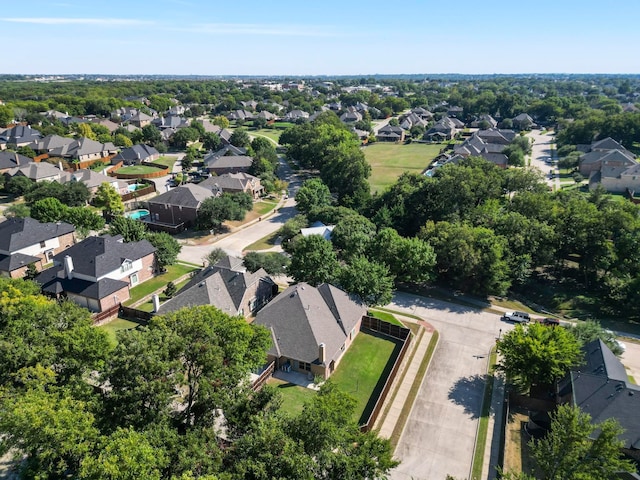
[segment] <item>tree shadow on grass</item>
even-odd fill
[[[487,379],[487,374],[480,375],[476,374],[471,376],[458,379],[448,392],[448,399],[457,405],[464,407],[464,413],[468,415],[473,419],[478,419],[481,413],[484,391]]]

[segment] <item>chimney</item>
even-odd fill
[[[58,162],[58,167],[60,171],[63,171],[63,165],[61,161]]]
[[[319,362],[322,364],[324,364],[326,359],[325,358],[326,355],[325,348],[326,350],[325,345],[324,343],[320,343],[318,347],[319,351]]]
[[[153,308],[153,312],[156,313],[157,313],[160,307],[159,295],[157,294],[153,294],[152,296]]]
[[[68,256],[67,254],[64,258],[64,269],[66,278],[71,279],[73,279],[73,273],[74,267],[72,257]]]

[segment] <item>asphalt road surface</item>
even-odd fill
[[[555,136],[552,134],[546,134],[542,135],[539,130],[533,130],[526,136],[533,140],[531,159],[531,166],[538,169],[544,174],[547,184],[551,186],[554,190],[560,190],[559,173],[557,167],[544,162],[546,158],[556,158],[555,151],[551,149],[551,145],[555,142]]]

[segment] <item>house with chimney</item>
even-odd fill
[[[24,176],[36,182],[47,181],[59,181],[63,172],[62,168],[45,162],[30,162],[14,168],[7,171],[5,174],[11,177],[16,176]]]
[[[0,151],[0,174],[5,173],[14,168],[26,165],[33,160],[30,158],[12,151],[2,150],[4,151]]]
[[[9,146],[19,147],[26,146],[33,142],[38,140],[42,136],[40,132],[27,125],[15,125],[14,127],[6,129],[0,133],[0,150],[4,150]]]
[[[105,235],[89,237],[53,257],[54,266],[40,273],[34,280],[41,285],[43,293],[56,298],[64,297],[94,312],[101,312],[118,305],[130,298],[130,288],[145,282],[154,276],[156,269],[155,248],[146,240],[125,243],[121,235],[113,236]]]
[[[360,330],[362,318],[366,312],[366,306],[335,286],[325,283],[316,288],[304,282],[288,287],[257,313],[254,323],[266,327],[271,333],[272,345],[268,352],[268,362],[274,361],[278,369],[306,374],[311,378],[318,376],[326,379],[333,373]]]
[[[238,315],[248,317],[254,314],[270,301],[278,293],[278,286],[262,267],[254,273],[248,272],[241,258],[227,256],[216,263],[205,268],[199,272],[173,297],[153,310],[158,314],[164,314],[184,308],[205,305],[212,305],[232,316]]]
[[[144,220],[152,229],[155,224],[165,225],[171,227],[171,229],[181,231],[186,228],[196,225],[198,212],[202,203],[205,200],[218,194],[217,190],[190,183],[170,190],[147,201],[147,207],[150,213],[148,220]]]
[[[580,157],[579,164],[580,173],[589,179],[589,189],[595,189],[599,184],[609,192],[621,193],[640,190],[640,166],[635,155],[612,138],[608,137],[594,142],[586,148],[587,152]]]
[[[23,218],[10,218],[0,223],[0,276],[15,278],[23,278],[29,265],[34,264],[37,270],[42,270],[45,265],[53,261],[54,256],[75,245],[75,226],[63,222],[55,223],[42,223],[28,217]]]
[[[124,165],[138,165],[144,162],[152,162],[158,159],[160,155],[158,151],[155,147],[144,144],[138,144],[123,149],[111,159],[111,163],[115,165],[122,161]]]
[[[238,173],[230,173],[217,176],[213,176],[199,183],[200,186],[211,189],[215,192],[217,189],[221,193],[246,193],[252,196],[254,200],[259,198],[264,192],[264,188],[261,184],[260,179],[247,173],[240,172]]]

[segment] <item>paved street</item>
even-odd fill
[[[556,190],[560,190],[560,185],[558,171],[557,167],[546,163],[543,159],[550,157],[556,158],[555,153],[551,148],[551,144],[555,142],[555,136],[551,134],[540,135],[540,130],[533,130],[527,134],[527,137],[533,140],[531,160],[531,166],[540,170],[544,174],[547,183]],[[553,177],[550,177],[550,171],[554,172]]]
[[[460,478],[468,478],[473,455],[475,440],[484,389],[484,378],[487,368],[489,351],[500,331],[505,332],[514,326],[500,321],[500,316],[462,306],[398,292],[389,308],[414,314],[424,318],[439,331],[440,340],[397,448],[396,455],[403,463],[392,472],[391,478],[395,480],[444,480],[447,474]]]

